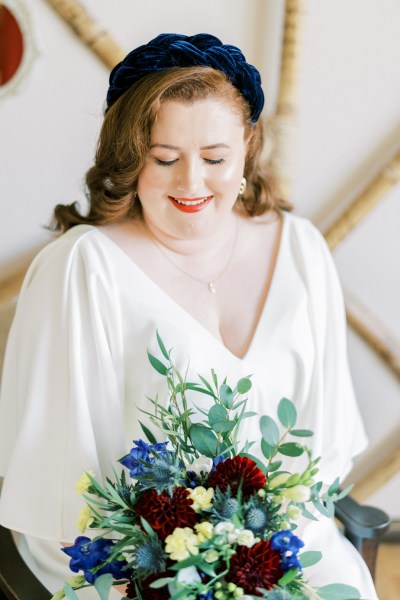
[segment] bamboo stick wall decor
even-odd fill
[[[385,325],[363,305],[356,299],[345,291],[346,311],[348,324],[360,335],[385,362],[395,375],[400,378],[400,340],[396,339],[387,329]]]
[[[268,163],[272,172],[276,177],[279,190],[283,197],[290,198],[292,176],[296,149],[297,111],[297,96],[302,45],[302,36],[306,5],[306,0],[287,0],[285,10],[283,44],[282,48],[279,89],[275,114],[267,123],[268,135],[272,140],[273,149]]]
[[[381,171],[371,183],[342,214],[324,235],[332,251],[342,239],[351,232],[354,228],[376,205],[381,200],[382,200],[393,187],[400,182],[400,151],[395,156]]]
[[[117,63],[123,59],[125,53],[122,49],[106,30],[91,17],[86,10],[78,0],[46,0],[73,30],[76,34],[102,61],[109,69],[113,68]]]

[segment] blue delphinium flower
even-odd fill
[[[213,597],[213,592],[214,591],[210,590],[205,593],[202,593],[197,596],[197,600],[213,600],[214,596]]]
[[[281,555],[281,566],[282,570],[286,572],[287,571],[291,569],[295,569],[302,570],[302,566],[300,561],[297,555],[296,554],[292,554],[287,556],[285,555]]]
[[[142,461],[149,463],[154,463],[155,457],[154,452],[161,458],[170,453],[166,448],[167,442],[152,444],[148,444],[142,440],[132,440],[136,446],[131,449],[128,455],[125,456],[118,461],[130,470],[130,476],[133,478],[143,475],[149,471],[149,467],[145,466]]]
[[[78,573],[81,569],[87,582],[91,584],[101,575],[105,573],[111,573],[114,579],[119,579],[128,577],[131,570],[126,569],[127,562],[115,560],[97,569],[93,574],[92,570],[101,565],[108,557],[114,544],[113,540],[100,539],[93,541],[89,538],[84,536],[77,537],[73,546],[62,548],[62,551],[71,557],[69,566],[72,571]]]
[[[271,548],[279,551],[281,555],[281,567],[283,571],[287,571],[292,568],[302,569],[302,566],[298,558],[298,551],[304,546],[304,542],[289,530],[281,530],[283,531],[275,532],[271,537]]]
[[[212,459],[213,465],[212,470],[211,472],[215,471],[216,467],[219,463],[224,462],[226,459],[227,458],[223,455],[218,455],[217,457],[213,457]]]
[[[304,542],[289,530],[283,530],[274,533],[271,537],[271,548],[277,550],[281,552],[289,552],[297,554],[300,549],[304,546]]]

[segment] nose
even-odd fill
[[[195,196],[200,192],[204,192],[204,185],[201,166],[196,160],[181,160],[179,166],[176,172],[176,187],[177,191],[187,194],[189,196]]]

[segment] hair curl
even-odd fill
[[[140,202],[136,195],[138,177],[144,165],[151,141],[151,131],[161,104],[167,100],[193,102],[211,97],[230,105],[243,121],[247,146],[244,174],[247,180],[246,192],[237,199],[249,216],[261,215],[270,210],[291,210],[291,204],[275,195],[271,176],[260,160],[263,146],[263,125],[261,119],[254,125],[251,121],[249,104],[222,72],[209,67],[195,66],[196,67],[174,68],[149,74],[139,81],[116,101],[106,113],[98,141],[94,164],[86,174],[86,194],[90,208],[86,215],[81,214],[77,203],[66,205],[60,204],[55,207],[52,228],[59,231],[65,231],[78,224],[104,225],[118,222],[126,218],[138,218],[141,214]]]

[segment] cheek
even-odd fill
[[[138,191],[142,190],[142,193],[149,189],[154,188],[160,187],[164,185],[168,179],[168,173],[164,173],[160,168],[155,169],[150,165],[145,166],[138,178]]]
[[[243,177],[244,163],[242,165],[239,160],[221,169],[214,174],[214,181],[217,182],[218,181],[225,186],[239,187],[242,177]]]

